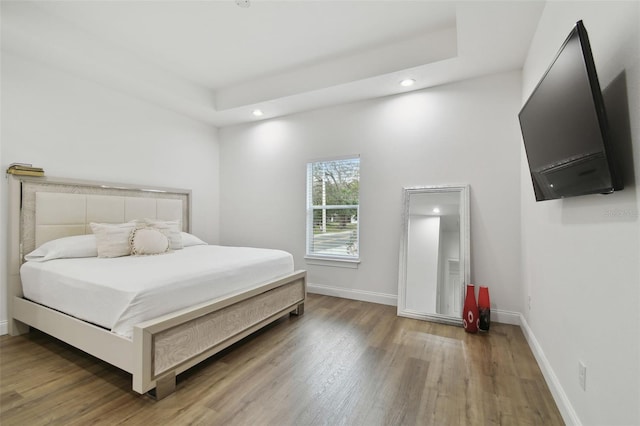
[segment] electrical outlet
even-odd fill
[[[586,391],[586,376],[587,372],[586,369],[587,369],[585,364],[581,361],[579,361],[579,367],[578,374],[579,384],[581,388],[585,391]]]

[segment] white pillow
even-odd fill
[[[130,222],[128,223],[115,224],[95,223],[90,223],[91,228],[96,237],[98,257],[105,257],[110,258],[130,255],[131,251],[129,241],[131,234],[136,227],[135,223]]]
[[[186,247],[198,245],[207,245],[207,243],[203,241],[194,235],[185,232],[181,232],[181,235],[183,247]]]
[[[49,241],[45,243],[24,257],[26,261],[33,261],[40,262],[62,258],[73,258],[98,257],[96,239],[95,235],[90,234],[86,235],[82,235],[66,237]]]
[[[157,229],[167,236],[170,246],[170,250],[178,250],[183,248],[183,244],[181,234],[181,225],[179,221],[166,221],[151,219],[144,219],[144,222],[149,226]]]
[[[154,255],[168,252],[170,248],[169,240],[165,234],[158,229],[150,228],[138,228],[131,233],[130,242],[131,253],[134,255]]]

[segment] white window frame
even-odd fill
[[[350,155],[352,156],[337,157],[314,160],[307,162],[307,183],[306,210],[307,214],[306,227],[306,242],[305,259],[309,260],[311,264],[334,266],[343,266],[350,267],[349,264],[357,266],[360,261],[360,250],[359,246],[360,240],[360,208],[359,210],[360,191],[358,191],[358,205],[322,205],[312,206],[313,198],[312,194],[313,188],[313,177],[312,173],[314,164],[336,161],[358,159],[358,167],[360,167],[360,155]],[[314,234],[313,224],[314,210],[341,209],[348,209],[356,209],[358,218],[356,229],[356,240],[358,245],[358,249],[356,255],[331,255],[316,253],[311,251]]]

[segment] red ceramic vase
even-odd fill
[[[467,290],[464,304],[463,313],[463,325],[466,332],[472,333],[476,333],[478,329],[478,307],[476,303],[475,292],[475,288],[473,284],[467,284]]]
[[[488,287],[480,286],[479,289],[478,301],[479,321],[478,327],[480,331],[486,332],[489,331],[490,323],[490,300]]]

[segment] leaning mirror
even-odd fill
[[[418,319],[461,325],[464,290],[465,286],[470,280],[470,252],[469,185],[442,185],[404,188],[403,231],[400,252],[398,300],[398,315]]]

